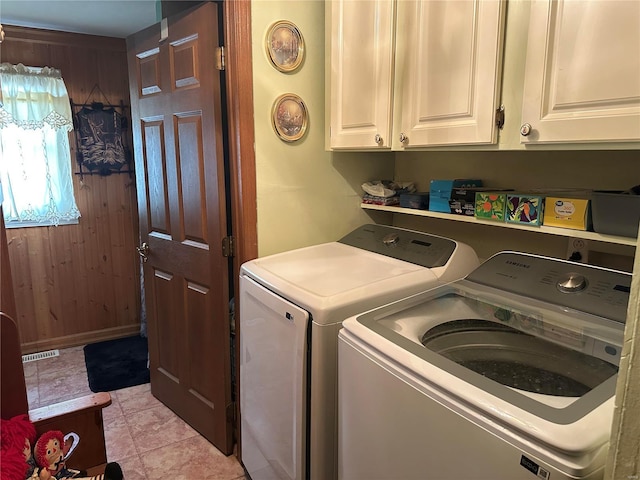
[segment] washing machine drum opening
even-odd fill
[[[477,373],[506,386],[525,391],[547,395],[569,397],[581,397],[617,373],[618,367],[608,362],[550,341],[495,322],[478,319],[447,321],[427,331],[421,339],[425,347]]]

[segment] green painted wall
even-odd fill
[[[252,5],[252,46],[254,85],[254,108],[258,221],[258,243],[260,256],[338,239],[356,227],[372,220],[360,207],[361,190],[360,186],[363,182],[377,178],[390,178],[393,174],[393,157],[358,153],[333,153],[325,151],[324,143],[325,101],[325,68],[324,1],[285,1],[253,0]],[[289,20],[299,28],[305,43],[304,62],[294,73],[282,73],[275,68],[267,57],[265,37],[271,25],[278,20]],[[294,143],[284,143],[274,132],[271,119],[273,103],[283,93],[293,93],[301,97],[307,106],[309,123],[305,137]]]

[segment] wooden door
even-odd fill
[[[522,118],[521,143],[632,141],[640,141],[640,2],[621,0],[601,2],[577,2],[562,0],[537,0],[532,2],[527,50]]]
[[[216,69],[216,48],[219,44],[218,3],[208,2],[194,10],[169,18],[167,39],[161,39],[160,24],[127,38],[141,241],[149,246],[144,269],[152,393],[224,453],[232,453],[232,417],[230,357],[229,294],[229,259],[223,256],[222,243],[227,234],[224,149],[223,142],[221,72]]]
[[[396,96],[394,116],[393,147],[404,148],[444,145],[486,144],[496,143],[495,111],[499,106],[503,36],[506,1],[478,0],[460,2],[420,0],[398,2],[398,28],[396,44]]]

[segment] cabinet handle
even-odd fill
[[[520,132],[522,136],[527,136],[531,133],[532,129],[531,125],[528,123],[526,123],[522,125],[520,129]]]
[[[374,138],[375,143],[379,145],[381,145],[383,142],[383,140],[380,134],[376,134]]]
[[[400,138],[400,142],[404,144],[405,143],[408,141],[408,138],[404,133],[400,133],[399,140]]]

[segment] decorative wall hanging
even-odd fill
[[[288,93],[278,97],[274,103],[272,110],[272,119],[273,127],[277,135],[285,142],[293,142],[302,138],[306,132],[308,121],[307,110],[305,104],[301,98],[294,94]]]
[[[71,101],[75,127],[76,146],[77,150],[76,154],[79,170],[78,174],[82,176],[86,174],[92,175],[96,174],[104,176],[114,173],[134,173],[131,167],[132,161],[131,150],[128,145],[127,131],[129,122],[126,113],[127,106],[121,101],[120,105],[111,104],[96,84],[84,104],[76,104]],[[106,104],[98,101],[88,102],[96,88],[108,102]]]
[[[298,28],[292,23],[288,21],[283,20],[273,23],[269,29],[266,38],[266,47],[268,58],[277,70],[288,73],[296,70],[302,63],[304,56],[304,40]]]

